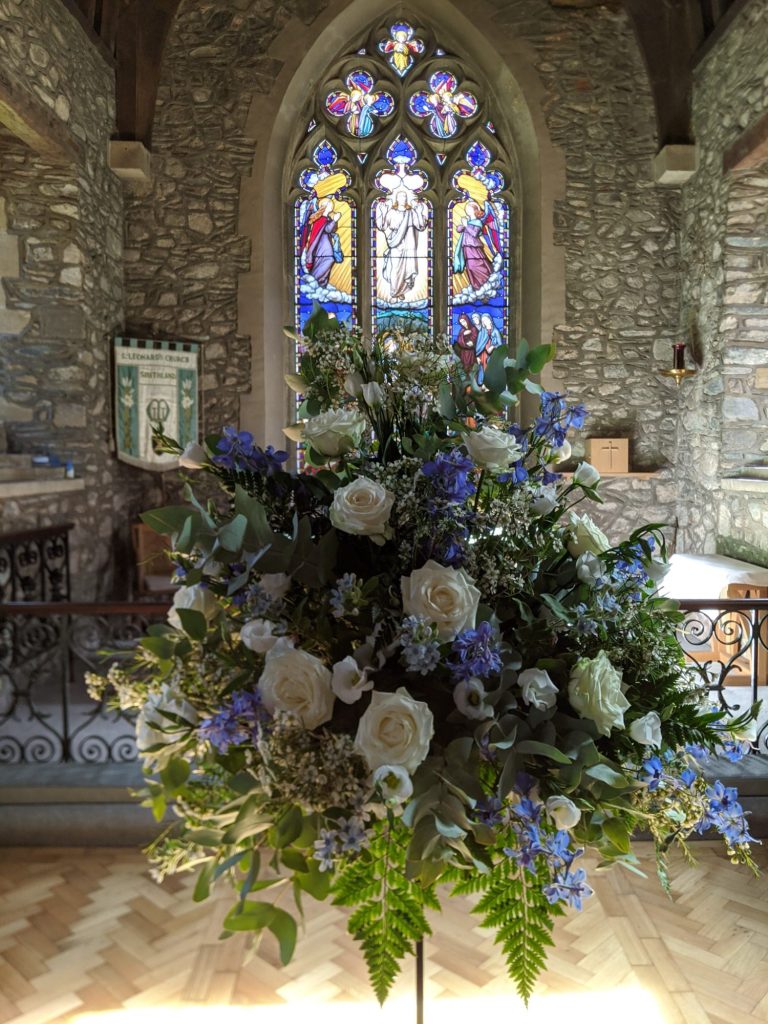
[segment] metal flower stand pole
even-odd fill
[[[424,1024],[424,945],[423,940],[419,939],[416,944],[416,1024]]]

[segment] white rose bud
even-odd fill
[[[372,381],[363,385],[362,390],[362,395],[367,405],[371,408],[375,408],[382,405],[384,401],[384,393],[379,383]]]
[[[290,712],[296,715],[306,729],[313,729],[329,720],[332,716],[335,697],[331,688],[331,673],[319,659],[302,650],[279,643],[267,654],[265,667],[259,679],[259,689],[264,705],[269,712],[282,711]]]
[[[205,451],[199,443],[195,442],[189,442],[184,449],[179,457],[179,463],[180,467],[191,470],[198,470],[204,467],[208,462],[208,457]]]
[[[271,573],[262,575],[258,581],[259,586],[263,592],[267,594],[274,602],[283,599],[287,594],[291,585],[291,578],[288,574],[282,573]]]
[[[622,675],[611,663],[605,651],[600,651],[595,659],[581,658],[572,669],[568,687],[569,701],[580,717],[594,721],[600,735],[609,736],[613,728],[624,729],[624,713],[630,706],[622,691]]]
[[[372,692],[370,704],[360,719],[355,743],[365,758],[371,770],[387,765],[400,765],[412,774],[427,756],[434,731],[433,715],[426,703],[414,700],[402,686],[394,693]]]
[[[481,720],[493,717],[493,708],[485,702],[486,693],[480,678],[473,677],[456,684],[453,691],[454,701],[458,709],[465,717],[475,720]]]
[[[555,507],[557,503],[557,487],[554,483],[552,484],[540,486],[534,495],[531,505],[532,509],[536,515],[543,516],[549,514]]]
[[[632,722],[629,727],[629,733],[632,739],[639,744],[654,747],[660,747],[662,742],[661,723],[660,717],[655,711],[651,711],[642,717]]]
[[[598,556],[588,551],[578,556],[576,563],[576,574],[578,579],[582,582],[593,586],[604,574],[605,568],[602,562]]]
[[[366,669],[361,669],[353,657],[348,656],[333,665],[331,686],[335,696],[345,704],[352,704],[359,700],[365,692],[373,689],[373,681],[368,678]]]
[[[438,637],[443,641],[452,640],[462,631],[474,627],[481,593],[474,585],[474,581],[464,570],[445,567],[431,559],[408,577],[400,577],[404,612],[409,615],[422,616],[437,626]]]
[[[559,690],[552,680],[547,671],[536,668],[531,668],[518,673],[518,683],[521,688],[523,700],[538,710],[547,710],[555,706]]]
[[[577,825],[581,817],[581,810],[568,798],[562,795],[553,795],[546,800],[545,806],[548,816],[552,819],[558,830],[569,830]]]
[[[355,410],[339,409],[325,412],[309,419],[304,426],[303,437],[308,444],[323,456],[337,457],[359,447],[366,424],[365,419]]]
[[[244,624],[240,631],[240,641],[249,649],[257,653],[265,653],[273,648],[279,639],[273,632],[273,623],[263,618],[256,618]]]
[[[378,786],[384,800],[388,803],[402,803],[409,799],[413,792],[413,784],[407,770],[402,765],[391,765],[385,764],[377,768],[373,774],[373,780],[374,786]]]
[[[599,556],[610,548],[610,542],[606,536],[586,514],[580,517],[572,512],[567,547],[569,552],[573,558],[577,558],[586,551]]]
[[[575,483],[585,487],[593,487],[598,483],[601,478],[600,473],[589,463],[585,462],[581,462],[574,473],[573,479]]]
[[[359,371],[352,371],[346,377],[344,383],[344,390],[352,397],[356,399],[361,396],[364,382],[363,378]]]
[[[135,723],[137,749],[148,765],[162,768],[171,758],[172,752],[165,749],[149,752],[149,748],[162,744],[166,747],[185,738],[190,731],[169,718],[167,714],[183,719],[191,727],[197,723],[198,715],[182,694],[166,685],[158,693],[150,693],[140,710]]]
[[[476,464],[482,468],[491,472],[500,472],[508,469],[511,464],[519,460],[522,455],[522,448],[513,436],[499,429],[486,425],[475,431],[462,434],[462,439],[470,456]]]
[[[547,461],[553,463],[558,464],[566,461],[571,457],[572,448],[570,443],[566,438],[560,446],[552,448]]]
[[[370,480],[364,477],[359,477],[351,483],[335,491],[329,515],[333,526],[345,533],[370,537],[376,544],[382,544],[391,534],[389,518],[394,501],[394,495],[376,481]]]
[[[167,618],[170,625],[177,629],[182,629],[181,619],[178,614],[178,610],[189,610],[196,611],[204,615],[208,623],[219,613],[219,607],[213,594],[209,589],[200,583],[182,587],[174,593],[173,606],[167,613]]]

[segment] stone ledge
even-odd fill
[[[754,477],[735,477],[721,479],[721,486],[723,490],[735,492],[748,492],[768,494],[768,479],[762,479]]]
[[[85,487],[85,481],[82,477],[77,479],[31,480],[4,482],[0,482],[0,501],[8,499],[33,496],[65,493],[83,491]]]

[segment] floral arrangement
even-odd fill
[[[196,901],[218,880],[233,885],[237,900],[224,922],[224,933],[272,931],[286,963],[293,953],[304,894],[353,908],[348,926],[363,948],[375,994],[383,1002],[404,959],[429,928],[425,912],[452,894],[480,894],[474,909],[502,946],[511,977],[526,1000],[543,968],[555,918],[591,896],[582,856],[589,849],[607,866],[640,871],[630,840],[637,830],[653,834],[663,884],[667,849],[711,828],[721,834],[731,859],[751,866],[749,828],[735,791],[707,778],[702,768],[716,752],[735,759],[747,753],[755,709],[735,719],[708,705],[705,683],[686,662],[674,634],[681,615],[655,592],[666,559],[662,529],[650,525],[614,547],[579,505],[598,498],[599,473],[585,462],[566,478],[556,468],[571,452],[566,434],[583,426],[585,411],[532,381],[553,354],[550,346],[495,349],[480,385],[438,340],[414,335],[368,342],[319,311],[300,340],[300,372],[287,380],[303,398],[300,412],[306,469],[291,475],[286,453],[256,446],[251,435],[228,428],[202,446],[160,441],[187,468],[217,479],[223,497],[201,503],[186,484],[187,505],[148,512],[145,521],[169,536],[179,586],[166,624],[151,626],[132,662],[90,682],[96,697],[111,685],[121,707],[137,709],[137,740],[148,778],[146,796],[159,820],[171,804],[181,820],[148,851],[157,875],[197,869]],[[509,415],[523,389],[540,397],[540,413],[528,428]]]

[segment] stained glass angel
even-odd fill
[[[325,101],[326,109],[331,116],[339,118],[346,117],[345,128],[350,135],[360,138],[365,138],[371,135],[375,128],[375,116],[384,117],[393,114],[395,107],[394,97],[384,91],[374,91],[374,79],[369,73],[361,69],[357,69],[349,74],[345,79],[348,91],[334,90],[328,94]]]

